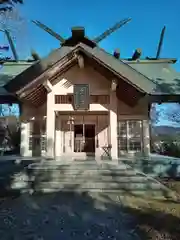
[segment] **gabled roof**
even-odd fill
[[[57,49],[53,51],[46,57],[34,63],[15,77],[14,77],[12,81],[8,82],[5,87],[7,91],[11,92],[15,92],[21,88],[22,88],[35,79],[43,73],[52,67],[52,66],[69,53],[71,52],[71,48],[66,46]]]
[[[22,61],[17,62],[13,61],[10,61],[5,63],[1,66],[0,73],[0,95],[7,95],[9,94],[4,87],[7,84],[14,78],[22,72],[24,71],[32,65],[32,62]]]
[[[0,86],[4,85],[12,79],[31,66],[34,62],[22,61],[17,62],[13,61],[9,62],[7,62],[3,64],[0,70]]]
[[[89,57],[93,59],[104,66],[118,77],[119,77],[126,81],[142,92],[150,94],[156,87],[156,83],[151,80],[146,76],[139,72],[135,69],[126,63],[116,58],[102,49],[98,47],[92,48],[82,43],[80,43],[74,47],[64,46],[52,52],[49,56],[34,64],[14,78],[14,79],[5,86],[8,91],[15,92],[24,87],[30,83],[46,71],[51,68],[58,62],[69,54],[71,55],[73,51],[81,51]]]
[[[108,68],[110,68],[110,70],[118,74],[128,80],[130,84],[131,84],[140,90],[144,91],[144,92],[149,94],[150,93],[156,88],[156,84],[152,81],[146,76],[136,70],[126,63],[121,60],[116,58],[102,49],[98,47],[96,47],[92,49],[84,45],[80,44],[80,45],[82,48],[83,49],[98,61],[99,61],[104,64]]]
[[[157,87],[153,93],[160,94],[175,94],[180,95],[180,73],[179,73],[172,67],[170,63],[166,62],[152,63],[151,64],[147,63],[133,63],[129,62],[128,64],[135,69],[148,77],[157,84]]]

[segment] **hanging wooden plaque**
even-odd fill
[[[89,94],[89,85],[87,84],[75,84],[74,87],[74,109],[77,110],[89,110],[90,97]]]

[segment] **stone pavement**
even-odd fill
[[[131,193],[130,185],[135,186],[144,186],[145,182],[151,181],[145,176],[136,173],[131,167],[124,164],[117,165],[117,163],[88,161],[77,161],[72,163],[48,161],[40,165],[33,165],[41,170],[41,177],[45,176],[47,180],[41,178],[41,181],[45,181],[46,186],[53,191],[52,183],[56,182],[56,192],[37,193],[35,192],[32,196],[29,192],[23,193],[17,198],[9,198],[1,199],[0,204],[0,239],[6,240],[10,239],[19,240],[30,240],[41,239],[50,240],[63,239],[67,240],[74,239],[87,239],[91,240],[100,239],[111,239],[134,240],[139,239],[135,231],[136,223],[134,217],[125,211],[126,207],[125,199],[121,190],[122,186],[125,192]],[[69,184],[79,185],[77,191],[64,192],[62,188],[62,180],[66,189]],[[116,192],[109,192],[113,185]],[[95,186],[97,191],[89,191]],[[103,187],[104,191],[100,191],[99,186]]]
[[[81,240],[87,239],[91,240],[100,239],[135,239],[139,239],[134,230],[136,225],[132,216],[126,213],[123,208],[123,202],[118,195],[102,192],[79,191],[69,192],[64,192],[59,189],[55,192],[47,193],[34,193],[32,196],[29,192],[23,193],[16,198],[0,198],[0,239],[7,240],[13,239],[16,240],[33,240],[37,239],[56,240],[62,239],[66,240],[75,239]],[[63,175],[58,173],[60,169],[61,174],[63,170],[69,170],[65,174],[70,173],[70,175],[66,175],[66,177],[76,177],[73,181],[81,180],[92,181],[93,178],[98,176],[98,171],[102,168],[101,164],[94,161],[75,161],[72,163],[67,164],[64,161],[60,162],[48,161],[44,164],[37,164],[36,166],[42,169],[55,169],[61,179],[65,180]],[[86,179],[88,175],[90,178]]]
[[[14,240],[33,240],[37,239],[52,240],[57,240],[61,239],[68,240],[75,239],[80,240],[111,239],[138,240],[139,238],[134,230],[136,225],[132,216],[131,216],[124,211],[122,203],[118,198],[110,196],[106,194],[94,193],[65,193],[59,192],[59,193],[36,195],[23,194],[21,197],[14,199],[6,199],[0,203],[0,239],[7,240],[13,239]]]

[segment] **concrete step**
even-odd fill
[[[93,191],[97,192],[101,191],[108,192],[114,192],[120,194],[124,192],[127,192],[131,194],[155,196],[159,195],[159,196],[163,195],[165,191],[157,182],[148,179],[141,174],[137,173],[128,165],[122,164],[117,165],[106,162],[98,164],[94,162],[80,162],[63,164],[59,162],[47,161],[44,162],[31,164],[27,167],[21,169],[21,164],[17,169],[17,173],[13,172],[14,179],[11,178],[11,190],[29,191],[33,189],[39,192],[74,191]],[[2,178],[1,177],[0,182],[3,187],[6,186],[7,178],[6,176]],[[12,168],[14,171],[14,163]],[[12,177],[11,173],[9,176]]]
[[[71,184],[71,186],[61,187],[60,189],[59,185],[57,188],[48,186],[40,186],[34,190],[35,193],[39,193],[66,192],[96,192],[115,193],[119,195],[119,196],[132,195],[144,196],[152,198],[157,198],[172,197],[172,194],[170,193],[166,193],[166,194],[160,189],[134,189],[116,188],[98,188],[94,187],[94,188],[88,186],[88,187],[85,186],[81,187],[77,185],[72,186]]]
[[[34,183],[34,187],[35,191],[40,192],[68,191],[72,192],[81,191],[93,191],[97,192],[101,191],[106,192],[113,192],[121,194],[123,192],[139,195],[159,196],[164,196],[165,191],[161,185],[151,179],[151,180],[133,170],[130,166],[122,164],[120,165],[114,165],[105,163],[101,164],[88,164],[83,162],[81,163],[68,165],[54,165],[44,166],[40,168],[36,168],[37,171],[34,171],[37,173],[36,180]],[[168,193],[165,194],[168,195]]]
[[[131,173],[127,173],[123,172],[115,173],[107,171],[95,171],[77,172],[73,171],[67,172],[60,172],[56,171],[52,172],[45,172],[41,171],[41,172],[33,174],[30,175],[33,176],[34,176],[40,179],[48,178],[52,179],[57,178],[61,179],[62,178],[72,178],[70,179],[82,178],[86,179],[87,177],[89,180],[94,179],[112,179],[117,180],[126,179],[130,180],[130,179],[134,180],[136,179],[140,179],[144,178],[144,176],[139,174]]]
[[[35,192],[56,192],[60,191],[71,192],[82,192],[86,191],[93,192],[110,192],[120,194],[129,194],[147,196],[155,198],[158,197],[167,197],[171,198],[172,196],[172,192],[170,192],[165,189],[159,184],[156,182],[151,181],[147,182],[137,183],[131,182],[127,183],[121,182],[114,182],[94,181],[88,182],[88,179],[79,181],[76,179],[76,180],[71,182],[67,180],[68,181],[56,182],[36,182],[34,188]]]
[[[72,169],[78,169],[76,170],[83,169],[104,169],[115,170],[122,169],[122,170],[131,168],[130,166],[123,164],[114,164],[102,163],[90,162],[84,163],[86,162],[74,163],[75,162],[65,164],[61,162],[57,162],[51,161],[52,162],[47,161],[46,162],[38,163],[34,163],[29,165],[28,168],[31,169],[65,169],[63,170]]]
[[[58,182],[52,181],[54,182],[36,182],[36,188],[46,188],[48,187],[57,189],[56,188],[62,189],[65,188],[73,188],[71,189],[78,187],[78,188],[93,189],[114,189],[119,190],[117,189],[138,190],[152,190],[150,189],[156,190],[161,189],[160,185],[151,182],[147,183],[126,183],[106,182],[93,182],[77,181],[77,180],[73,182],[68,181]]]
[[[91,189],[87,188],[87,190],[84,186],[84,188],[73,187],[58,189],[60,188],[51,188],[45,187],[47,188],[39,188],[34,191],[34,193],[52,193],[61,191],[62,192],[97,192],[97,193],[101,192],[110,193],[114,193],[118,195],[119,196],[124,196],[127,194],[129,194],[135,196],[135,195],[140,196],[144,196],[152,198],[160,198],[164,197],[163,193],[159,190],[153,190],[149,191],[149,190],[142,191],[141,189],[139,190],[133,190],[129,191],[122,189],[99,189],[95,188]],[[170,196],[171,198],[171,195]]]
[[[115,172],[124,171],[132,171],[132,168],[129,166],[123,165],[125,164],[119,165],[101,164],[73,164],[67,165],[57,164],[49,164],[45,163],[47,164],[32,164],[28,166],[29,171],[30,170],[39,171],[43,171],[47,170],[52,171],[78,171],[97,170],[106,170]]]
[[[150,181],[142,176],[134,175],[136,176],[123,176],[119,175],[114,177],[115,176],[107,175],[103,175],[99,174],[95,175],[96,174],[88,175],[68,175],[64,174],[66,175],[56,175],[52,176],[52,175],[48,177],[49,176],[39,176],[35,178],[37,181],[41,181],[43,182],[48,180],[49,181],[55,181],[62,182],[66,179],[69,181],[84,181],[97,182],[101,181],[106,182],[108,182],[133,183],[149,182]]]

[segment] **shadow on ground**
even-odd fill
[[[21,161],[13,160],[1,160],[0,163],[0,197],[7,196],[12,196],[16,197],[20,195],[21,193],[21,191],[17,189],[12,187],[14,184],[15,179],[20,178],[24,175],[28,176],[29,179],[31,174],[27,167],[34,162],[33,160],[25,160]],[[36,160],[37,163],[39,161],[37,160]]]
[[[33,194],[35,195],[24,194],[20,197],[13,200],[10,198],[2,201],[0,207],[0,232],[2,239],[9,239],[14,236],[17,239],[45,239],[49,240],[64,239],[118,239],[139,239],[138,234],[143,239],[180,239],[180,219],[172,214],[166,214],[162,211],[154,211],[151,207],[143,208],[137,208],[136,204],[130,207],[125,200],[124,195],[122,199],[120,196],[111,194],[111,195],[103,193],[75,193],[77,192],[70,193],[56,192],[58,193],[44,194]]]
[[[1,192],[2,197],[0,203],[0,235],[2,239],[45,239],[49,240],[64,239],[68,240],[71,239],[115,239],[120,239],[124,240],[139,239],[138,236],[143,240],[150,239],[174,239],[180,240],[180,210],[179,203],[169,200],[165,201],[159,200],[148,201],[144,196],[140,197],[134,196],[130,190],[124,189],[124,193],[112,193],[96,191],[97,192],[79,192],[80,186],[73,183],[70,188],[74,191],[67,193],[59,191],[52,193],[36,193],[32,194],[19,192],[16,198],[9,197]],[[7,161],[2,166],[1,178],[3,173],[9,176],[6,180],[7,182],[2,186],[11,186],[15,175],[22,172],[32,162],[24,161],[16,165],[16,161]],[[113,176],[114,171],[109,168],[109,173],[112,177],[113,181],[119,183],[116,178],[116,174]],[[51,178],[50,170],[41,173],[48,180]],[[61,169],[61,174],[66,174],[66,167]],[[121,174],[126,171],[122,169]],[[81,174],[78,170],[78,176]],[[90,182],[90,179],[85,180]]]

